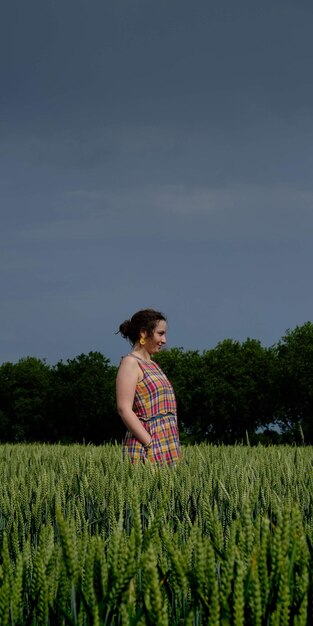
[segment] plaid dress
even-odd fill
[[[178,461],[181,455],[177,423],[177,412],[175,394],[171,384],[157,363],[144,361],[135,355],[131,354],[137,361],[143,373],[143,379],[137,383],[134,400],[133,410],[151,436],[153,445],[146,452],[141,442],[128,430],[125,436],[123,451],[129,455],[133,463],[139,460],[161,463],[174,464]]]

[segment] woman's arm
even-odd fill
[[[119,368],[116,381],[116,389],[117,409],[120,416],[126,426],[139,441],[144,445],[148,445],[151,441],[151,437],[142,424],[132,409],[133,405],[136,387],[138,380],[138,373],[139,367],[135,359],[126,356],[123,359]]]

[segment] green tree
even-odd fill
[[[205,400],[204,404],[207,410],[205,429],[213,439],[231,443],[245,439],[247,433],[251,439],[258,427],[263,426],[271,422],[273,418],[273,397],[271,392],[275,368],[274,353],[270,350],[264,348],[258,340],[248,339],[242,343],[228,339],[221,342],[213,349],[204,354],[204,362],[203,383]]]
[[[301,326],[297,326],[294,330],[288,330],[279,343],[275,346],[277,361],[277,388],[279,401],[278,418],[285,429],[295,433],[299,430],[299,426],[301,426],[306,443],[313,443],[313,324],[309,321]]]
[[[66,363],[60,361],[53,369],[53,398],[50,409],[54,416],[54,423],[55,429],[54,438],[59,438],[71,441],[90,441],[94,443],[101,443],[105,440],[121,438],[124,429],[116,410],[115,395],[115,386],[116,368],[109,365],[109,359],[105,358],[100,352],[91,352],[87,355],[82,354],[73,359],[69,359]]]
[[[272,391],[275,367],[275,356],[272,350],[263,348],[258,340],[248,339],[242,343],[228,339],[219,343],[216,347],[201,354],[191,351],[185,352],[177,348],[158,354],[157,360],[173,384],[177,399],[179,421],[185,431],[198,440],[208,438],[214,441],[234,442],[245,439],[247,432],[251,438],[259,426],[265,426],[273,420],[274,408]]]
[[[17,364],[5,363],[0,367],[0,436],[2,440],[11,441],[31,441],[49,438],[51,431],[51,425],[48,415],[48,400],[51,389],[51,371],[49,366],[42,360],[32,357],[28,357],[19,360]]]

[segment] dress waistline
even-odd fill
[[[152,416],[148,418],[144,418],[139,416],[137,416],[140,421],[145,422],[150,422],[157,419],[167,417],[176,417],[176,414],[172,412],[167,412],[169,413],[163,413]]]

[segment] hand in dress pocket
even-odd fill
[[[146,459],[150,462],[154,463],[155,459],[154,458],[154,445],[153,438],[151,438],[151,445],[145,449]]]

